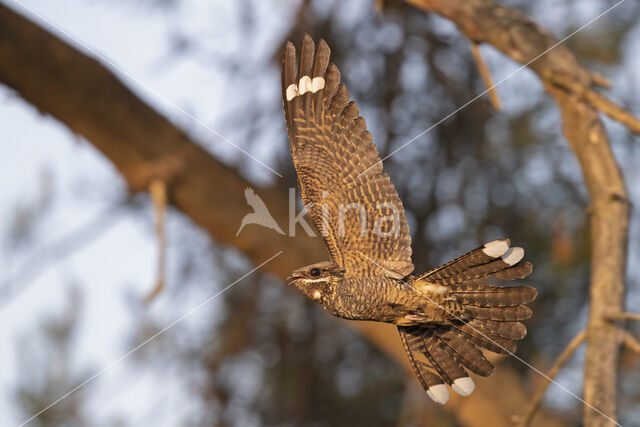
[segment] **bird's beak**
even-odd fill
[[[287,285],[291,285],[292,282],[299,278],[299,276],[297,276],[294,274],[287,276],[286,279]]]

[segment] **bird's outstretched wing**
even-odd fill
[[[329,64],[330,49],[322,39],[316,49],[310,36],[306,35],[303,40],[299,63],[296,62],[296,49],[290,41],[286,45],[282,76],[282,95],[293,160],[303,201],[313,223],[323,237],[334,262],[347,270],[345,275],[383,275],[401,278],[412,272],[414,268],[411,259],[411,239],[402,204],[388,176],[382,172],[382,164],[364,120],[359,114],[357,105],[352,101],[346,88],[340,81],[340,74],[335,64]]]

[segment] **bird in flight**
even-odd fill
[[[340,83],[340,71],[330,62],[330,49],[322,39],[316,47],[310,36],[304,36],[298,61],[295,46],[290,42],[286,44],[282,74],[282,95],[291,151],[303,202],[312,222],[323,238],[331,260],[299,268],[286,279],[331,314],[345,319],[387,322],[396,325],[410,364],[428,396],[436,403],[443,404],[449,400],[449,386],[460,395],[468,396],[476,386],[468,372],[481,376],[489,376],[494,368],[480,348],[503,354],[510,354],[516,351],[515,341],[526,336],[526,327],[520,322],[531,317],[531,309],[525,305],[536,299],[537,289],[527,286],[497,286],[494,279],[509,280],[525,278],[532,270],[532,264],[522,260],[525,252],[519,247],[511,247],[508,239],[492,241],[426,273],[415,274],[412,260],[411,239],[402,203],[383,167],[365,123],[345,86]]]

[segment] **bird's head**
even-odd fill
[[[333,291],[336,284],[343,280],[344,270],[332,262],[322,262],[300,268],[294,271],[287,279],[288,285],[294,285],[303,292],[308,298],[321,303],[327,299]]]

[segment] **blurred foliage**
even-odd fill
[[[412,231],[416,270],[425,270],[489,240],[509,236],[515,244],[526,244],[527,255],[537,268],[527,281],[540,289],[527,337],[520,346],[519,356],[537,366],[548,366],[585,320],[588,295],[588,202],[576,161],[563,138],[558,113],[533,76],[526,72],[498,87],[504,111],[494,112],[485,96],[456,111],[485,89],[470,54],[469,43],[450,22],[389,0],[381,13],[375,13],[373,2],[356,0],[316,0],[288,1],[290,16],[282,19],[289,26],[280,30],[271,51],[256,51],[261,33],[253,30],[260,20],[258,0],[237,1],[238,24],[206,34],[195,35],[176,27],[169,57],[192,56],[227,73],[229,87],[242,87],[218,121],[225,135],[256,153],[268,146],[278,170],[287,171],[281,187],[296,186],[281,110],[279,72],[282,48],[288,38],[298,46],[304,32],[326,40],[352,96],[358,103],[382,157],[391,156],[383,163],[403,201]],[[174,365],[185,376],[192,398],[200,400],[202,413],[185,415],[184,425],[293,425],[300,426],[456,424],[447,412],[428,404],[417,404],[403,372],[374,346],[308,301],[267,276],[245,281],[217,301],[205,326],[166,333],[136,354],[136,363],[163,371]],[[207,295],[213,274],[221,284],[247,272],[238,266],[239,253],[206,242],[196,245],[190,237],[172,243],[177,261],[172,282],[181,286],[166,291],[173,300],[198,288]],[[617,9],[602,25],[582,31],[568,43],[583,62],[614,74],[628,66],[623,43],[637,27],[640,5],[631,2]],[[28,379],[20,386],[19,399],[27,415],[59,396],[51,390],[67,390],[77,383],[77,376],[50,377],[44,382]],[[635,372],[634,376],[623,375],[621,407],[622,422],[638,412],[637,358],[626,354],[621,369]],[[43,425],[85,425],[77,400],[71,398],[40,420]],[[152,314],[137,307],[140,327],[130,340],[137,344],[164,327],[155,325]],[[516,67],[493,50],[482,47],[496,81]],[[62,357],[73,327],[65,323],[54,340],[43,336],[42,345]],[[571,18],[581,2],[564,3],[565,20],[553,32],[557,35],[569,34],[585,22]],[[503,2],[544,23],[544,14],[528,1]],[[616,147],[627,165],[638,161],[638,151],[624,145]],[[179,0],[146,1],[142,4],[172,12]],[[533,374],[513,358],[502,361],[520,370],[525,385]],[[580,413],[574,407],[561,409],[570,424],[578,423]],[[222,49],[231,36],[247,49]],[[27,360],[23,363],[52,368],[52,362]],[[32,219],[19,213],[18,232]],[[236,165],[241,170],[249,169],[251,160],[241,158]],[[610,3],[594,0],[594,10],[603,10]]]
[[[17,374],[18,382],[16,386],[15,399],[25,420],[42,411],[30,424],[44,427],[89,425],[83,404],[85,396],[79,393],[74,394],[48,409],[43,410],[61,397],[61,390],[70,390],[76,388],[90,375],[89,371],[79,369],[74,364],[73,355],[74,334],[78,326],[77,317],[81,307],[81,298],[77,289],[70,289],[67,306],[61,314],[48,314],[38,329],[20,337],[17,348],[19,356],[18,361],[19,366]]]

